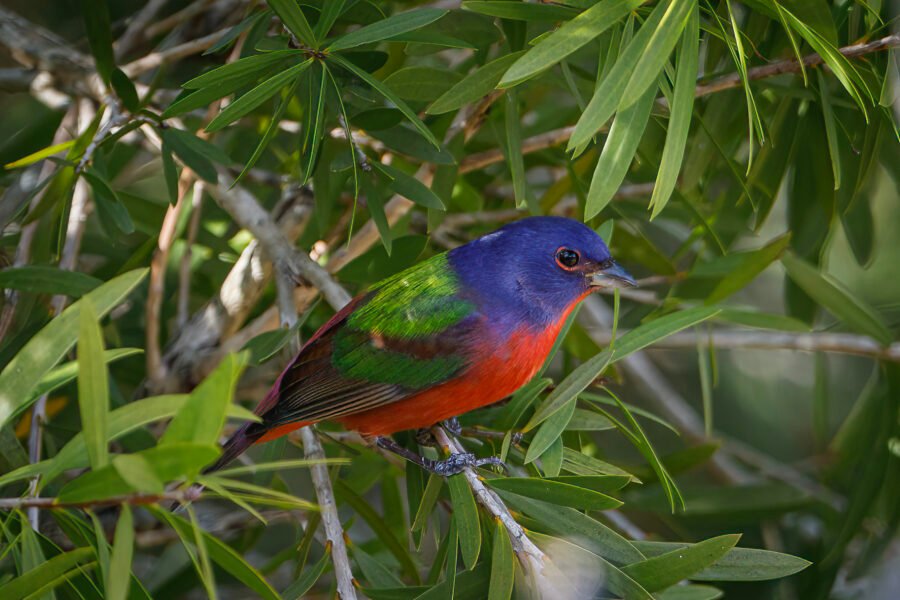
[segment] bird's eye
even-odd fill
[[[558,264],[564,268],[570,269],[576,266],[580,260],[580,256],[577,251],[566,248],[562,248],[557,251],[556,258]]]

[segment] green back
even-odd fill
[[[351,313],[344,326],[334,339],[332,363],[344,376],[371,382],[396,384],[408,389],[421,389],[449,379],[466,366],[466,358],[461,351],[434,352],[435,344],[439,345],[443,338],[454,338],[452,329],[476,310],[472,303],[459,297],[459,282],[448,261],[446,254],[439,254],[380,282],[372,288],[369,299]],[[429,352],[422,352],[423,343],[428,343]]]

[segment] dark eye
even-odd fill
[[[557,262],[564,268],[572,268],[577,265],[580,259],[580,256],[578,252],[567,248],[562,248],[557,251],[556,258]]]

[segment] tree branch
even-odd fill
[[[70,502],[60,501],[56,498],[42,497],[0,498],[0,510],[35,509],[84,508],[90,508],[119,505],[123,504],[138,505],[156,504],[171,501],[183,503],[200,499],[196,492],[181,490],[175,490],[158,494],[135,494],[116,496],[103,499]]]
[[[717,349],[741,349],[780,350],[810,352],[825,352],[860,356],[900,363],[900,341],[885,347],[869,336],[846,333],[812,332],[792,332],[719,329],[711,332],[701,332],[685,331],[670,336],[655,343],[653,348],[666,349],[678,349],[704,347],[713,347]],[[609,332],[597,331],[592,334],[592,340],[601,345],[607,345],[611,338]],[[623,335],[628,330],[619,330],[618,335]]]

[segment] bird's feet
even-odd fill
[[[422,467],[431,472],[445,477],[455,475],[470,467],[479,467],[487,465],[493,465],[501,467],[505,472],[509,472],[508,466],[501,461],[499,457],[494,456],[483,458],[476,458],[474,454],[470,453],[459,453],[450,455],[447,459],[439,460],[434,460],[423,457],[426,464]]]
[[[499,466],[508,473],[508,467],[497,457],[477,458],[473,453],[465,453],[453,454],[446,459],[437,460],[422,456],[398,444],[388,437],[378,437],[374,440],[378,447],[396,454],[428,471],[445,477],[455,475],[470,467],[479,467],[487,465],[494,465]]]
[[[417,429],[415,436],[416,442],[422,446],[434,447],[438,446],[430,428]],[[445,420],[441,423],[445,430],[453,435],[458,436],[463,433],[463,429],[456,417]]]

